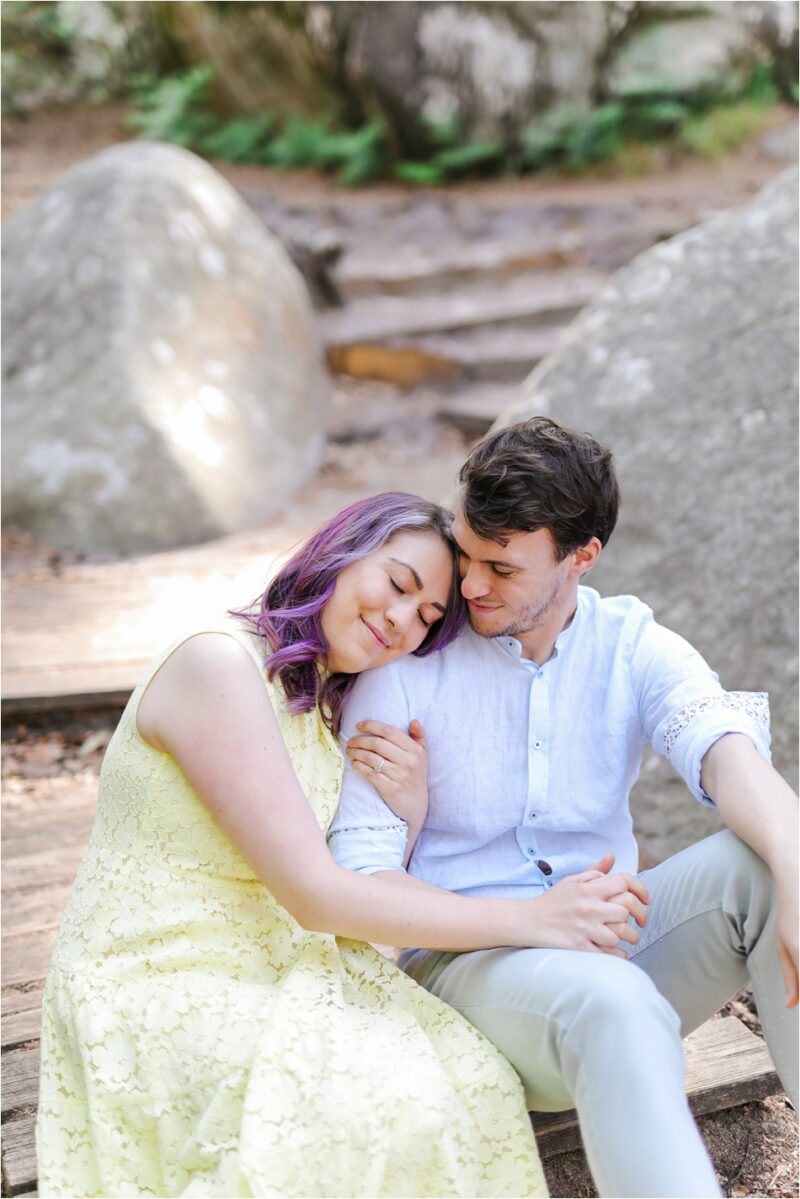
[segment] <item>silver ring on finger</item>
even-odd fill
[[[385,759],[379,756],[378,764],[373,766],[373,770],[376,774],[381,773],[385,764]]]

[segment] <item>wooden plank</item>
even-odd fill
[[[95,810],[99,780],[97,776],[84,774],[77,776],[56,776],[46,780],[45,789],[31,780],[14,777],[5,779],[2,810],[3,814],[3,836],[16,836],[37,828],[50,843],[54,836],[54,831],[62,816],[91,816]]]
[[[448,420],[470,436],[479,436],[486,432],[499,417],[521,398],[520,387],[499,384],[497,385],[479,384],[469,388],[462,388],[455,396],[443,398],[438,409],[438,416]]]
[[[26,934],[55,927],[59,924],[70,889],[70,885],[63,883],[56,883],[39,889],[15,891],[3,897],[2,912],[2,937]]]
[[[26,1195],[39,1193],[30,1189],[36,1185],[37,1171],[35,1140],[35,1115],[3,1123],[1,1136],[2,1151],[3,1196],[18,1196],[22,1199]]]
[[[2,939],[3,981],[6,985],[34,982],[45,978],[57,931],[55,926],[19,936],[7,936]]]
[[[1,1060],[3,1079],[2,1104],[3,1122],[9,1118],[7,1114],[38,1103],[40,1053],[37,1047],[13,1049],[4,1053]]]
[[[187,631],[187,612],[195,628],[220,619],[229,608],[246,604],[263,590],[267,579],[295,544],[343,506],[374,491],[366,482],[344,488],[338,483],[327,488],[317,480],[293,499],[291,509],[267,528],[224,537],[205,545],[110,563],[66,564],[57,577],[39,568],[6,572],[2,580],[4,610],[2,696],[4,717],[54,709],[83,700],[86,706],[121,706],[163,645]],[[387,486],[401,480],[388,479]]]
[[[37,1006],[2,1017],[2,1047],[3,1051],[21,1046],[27,1042],[39,1039],[41,1030],[41,1002],[42,990],[38,992],[39,1001]]]
[[[3,864],[3,884],[5,890],[16,890],[24,888],[35,888],[56,883],[72,883],[85,849],[85,842],[78,842],[59,849],[50,849],[9,860]]]
[[[690,1035],[684,1042],[686,1057],[686,1090],[691,1108],[696,1116],[736,1106],[780,1092],[781,1085],[773,1066],[765,1042],[753,1034],[735,1017],[711,1019]],[[546,1158],[579,1148],[581,1143],[576,1111],[571,1110],[557,1113],[532,1113],[532,1121],[541,1155]]]
[[[434,352],[427,351],[414,344],[390,345],[386,344],[358,343],[353,345],[331,346],[328,355],[330,367],[335,373],[358,379],[366,379],[390,383],[403,388],[411,388],[422,382],[432,382],[457,378],[462,372],[460,365]]]
[[[51,831],[49,840],[57,840],[61,849],[68,850],[76,845],[86,846],[94,820],[94,813],[90,809],[76,812],[66,812],[60,815]],[[41,850],[43,838],[42,828],[34,826],[7,833],[5,829],[2,841],[3,862],[10,864],[19,859],[27,859]],[[8,890],[8,884],[4,881],[4,887]]]
[[[3,1195],[8,1196],[20,1196],[26,1193],[30,1194],[37,1181],[37,1170],[35,1140],[35,1114],[4,1122],[0,1136],[2,1153]]]
[[[723,1017],[707,1022],[686,1041],[687,1066],[687,1092],[693,1112],[697,1115],[724,1109],[780,1092],[782,1088],[765,1043],[735,1017]]]
[[[207,546],[113,563],[69,566],[57,577],[32,571],[4,577],[3,692],[7,712],[16,698],[23,700],[50,694],[77,695],[93,691],[118,701],[125,698],[161,646],[186,631],[186,611],[197,625],[220,619],[231,605],[245,604],[262,589],[280,554],[271,537],[249,535],[219,540]],[[102,676],[97,678],[97,663],[102,663]],[[283,551],[291,544],[288,532]]]
[[[344,254],[334,270],[335,282],[344,296],[354,297],[370,294],[417,294],[434,290],[439,292],[454,284],[461,284],[472,278],[495,279],[523,271],[548,270],[578,262],[585,248],[586,236],[584,231],[568,230],[564,232],[549,232],[536,238],[492,240],[470,240],[439,247],[404,246],[401,253],[387,253],[386,243],[355,245]]]
[[[362,342],[330,347],[329,362],[334,372],[356,378],[383,381],[406,389],[422,383],[437,383],[481,379],[521,381],[545,355],[557,347],[564,334],[564,325],[557,324],[534,329],[505,325],[390,340],[377,343]]]
[[[2,1017],[4,1021],[7,1016],[34,1008],[41,1008],[44,979],[40,979],[16,984],[3,985],[2,992]]]
[[[530,329],[513,325],[473,329],[461,332],[434,334],[417,338],[415,343],[419,353],[431,355],[469,380],[520,381],[548,354],[554,351],[564,338],[567,327],[560,323]]]
[[[329,348],[390,341],[394,339],[510,322],[569,319],[598,294],[608,278],[603,272],[573,269],[518,276],[503,286],[462,289],[452,295],[411,297],[373,297],[355,301],[345,308],[322,313],[320,319],[324,341]]]

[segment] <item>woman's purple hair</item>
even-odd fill
[[[268,679],[280,679],[291,712],[304,713],[318,706],[327,725],[336,733],[339,728],[342,704],[355,682],[355,675],[340,673],[322,676],[316,665],[329,649],[321,624],[322,611],[334,591],[337,578],[346,567],[378,549],[400,532],[435,532],[453,551],[453,572],[445,615],[435,624],[415,653],[419,657],[444,647],[458,634],[465,617],[454,545],[450,531],[451,512],[416,495],[400,492],[387,492],[353,503],[316,531],[284,565],[249,611],[232,613],[246,621],[267,641],[270,651],[267,666]]]

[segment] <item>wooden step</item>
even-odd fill
[[[470,381],[482,380],[522,382],[543,357],[558,347],[568,327],[562,323],[544,324],[532,329],[517,324],[480,326],[461,331],[399,338],[373,344],[365,342],[350,346],[334,355],[341,373],[352,378],[376,380],[404,388],[412,388],[422,383],[453,385],[461,380]]]
[[[39,1193],[34,1190],[37,1178],[37,1171],[35,1147],[35,1115],[27,1115],[5,1122],[2,1127],[2,1179],[4,1196],[20,1196]]]
[[[733,1107],[777,1093],[782,1089],[764,1041],[752,1033],[735,1017],[717,1017],[707,1022],[688,1037],[684,1043],[687,1064],[685,1086],[692,1112],[697,1116]],[[570,1110],[557,1113],[533,1113],[532,1121],[541,1155],[546,1158],[582,1147],[576,1111]]]
[[[433,334],[416,338],[416,347],[420,351],[452,366],[452,378],[457,374],[467,380],[506,381],[520,383],[543,358],[558,348],[565,336],[568,326],[558,323],[531,329],[516,325],[480,327],[464,332]],[[407,343],[399,342],[388,348]]]
[[[494,280],[522,272],[549,270],[578,263],[586,241],[586,230],[571,229],[557,233],[550,232],[524,238],[455,241],[451,244],[433,248],[406,244],[401,247],[387,245],[386,241],[356,244],[344,254],[334,270],[335,282],[344,296],[351,298],[377,294],[396,295],[439,293],[467,281]]]
[[[565,268],[559,271],[544,271],[514,276],[504,285],[487,285],[461,289],[451,294],[414,297],[369,297],[357,300],[342,309],[321,314],[320,322],[332,369],[340,373],[351,374],[349,365],[355,348],[482,326],[524,323],[531,327],[566,322],[597,295],[607,280],[607,273],[575,268]]]
[[[522,398],[519,386],[500,384],[479,383],[469,387],[461,388],[444,397],[439,406],[438,413],[440,417],[453,423],[464,433],[473,437],[482,436],[500,416]]]
[[[232,604],[246,604],[263,589],[267,576],[294,538],[285,531],[279,536],[242,534],[203,546],[112,563],[68,566],[58,575],[22,573],[3,578],[3,602],[6,614],[3,633],[3,716],[22,715],[28,711],[99,706],[123,707],[131,691],[160,648],[187,631],[187,612],[195,628],[220,619]],[[31,583],[35,583],[35,599],[31,600]]]

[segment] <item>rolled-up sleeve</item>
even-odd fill
[[[403,865],[408,831],[407,824],[388,807],[368,780],[352,768],[345,753],[345,767],[338,811],[328,831],[328,847],[337,864],[351,871],[370,874],[385,870],[405,871]],[[379,720],[405,730],[409,725],[408,700],[391,663],[385,667],[365,672],[360,676],[347,700],[341,726],[340,739],[343,749],[349,738],[356,735],[358,722],[369,719]]]
[[[665,756],[684,780],[696,799],[709,806],[715,806],[700,784],[702,760],[709,748],[721,737],[729,733],[741,733],[749,737],[766,760],[771,760],[768,695],[762,692],[726,691],[701,655],[679,635],[659,625],[650,618],[642,627],[632,649],[631,677],[644,733],[657,752]]]

